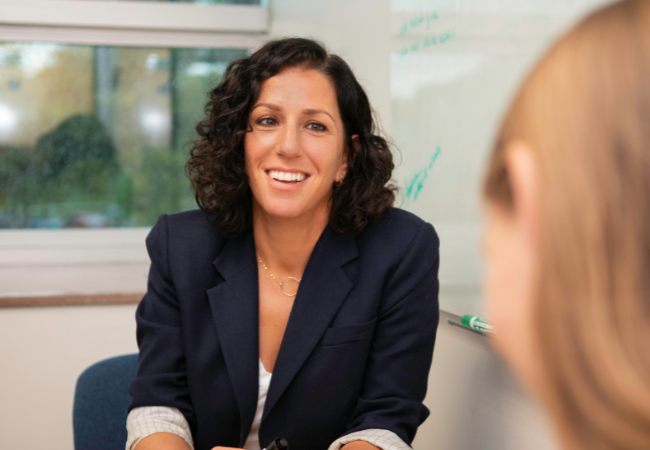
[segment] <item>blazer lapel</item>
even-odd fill
[[[246,439],[254,418],[257,405],[259,376],[258,360],[259,356],[258,341],[258,274],[255,256],[255,249],[252,231],[248,231],[237,238],[227,241],[222,251],[214,262],[215,267],[224,279],[221,283],[207,291],[213,318],[229,375],[239,407],[241,422],[241,439]]]
[[[327,227],[316,245],[305,270],[290,316],[275,366],[262,418],[266,417],[319,341],[354,285],[340,267],[358,256],[354,236],[338,234]]]

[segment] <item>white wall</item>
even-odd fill
[[[391,17],[389,0],[329,0],[325,1],[303,0],[271,0],[271,34],[273,38],[292,37],[296,36],[314,38],[325,44],[329,51],[342,57],[349,64],[369,96],[371,103],[379,115],[384,128],[390,131],[390,110],[391,106],[390,89],[390,25]]]
[[[80,373],[91,364],[108,357],[137,352],[135,340],[135,305],[95,306],[0,309],[0,433],[1,439],[0,448],[16,450],[46,449],[51,450],[73,450],[72,419],[72,410],[75,382]]]

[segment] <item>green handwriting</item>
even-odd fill
[[[422,13],[418,16],[410,20],[405,22],[400,26],[400,30],[399,35],[402,36],[406,34],[410,30],[420,27],[426,23],[426,30],[429,30],[431,21],[440,19],[436,11],[426,14]]]
[[[441,151],[440,146],[437,146],[435,153],[431,157],[428,165],[419,171],[410,179],[405,180],[406,195],[405,197],[407,202],[417,200],[418,197],[431,170]]]
[[[399,52],[400,56],[404,56],[410,53],[416,52],[424,48],[440,45],[444,45],[448,43],[455,35],[454,29],[450,29],[436,36],[426,36],[420,41],[415,42],[408,46],[406,46]]]

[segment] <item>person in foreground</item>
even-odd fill
[[[259,450],[278,437],[286,438],[292,450],[337,450],[408,449],[419,425],[426,419],[429,410],[423,405],[438,321],[438,238],[432,226],[409,213],[393,208],[394,194],[390,181],[393,164],[387,141],[377,135],[368,99],[347,64],[312,40],[294,38],[270,42],[249,57],[231,63],[221,83],[210,94],[206,118],[197,128],[199,135],[187,167],[201,210],[161,216],[146,240],[151,262],[148,289],[136,312],[139,352],[138,374],[130,389],[133,398],[127,423],[129,450],[239,448]]]
[[[497,331],[496,345],[550,415],[562,447],[567,450],[650,449],[650,84],[650,2],[644,0],[621,1],[592,14],[561,39],[545,56],[524,83],[505,118],[491,159],[485,185],[487,218],[486,249],[488,260],[487,293],[490,316]]]

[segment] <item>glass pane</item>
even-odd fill
[[[196,207],[184,170],[189,141],[197,136],[193,128],[202,117],[208,91],[219,82],[229,62],[248,53],[246,49],[181,49],[81,46],[35,43],[0,43],[0,228],[118,227],[152,225],[158,215]]]

